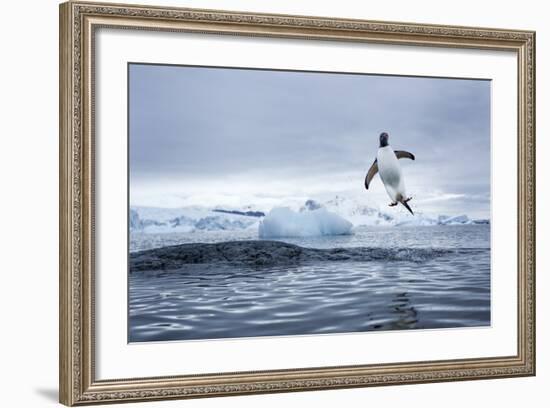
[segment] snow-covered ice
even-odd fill
[[[130,230],[134,232],[149,233],[160,233],[206,231],[226,231],[243,230],[249,228],[257,227],[259,217],[254,213],[251,215],[234,214],[228,211],[197,207],[191,207],[175,209],[156,208],[146,207],[132,207],[129,213],[129,222]]]
[[[442,225],[456,225],[471,224],[472,222],[467,215],[459,215],[457,216],[450,217],[442,218],[444,217],[439,217],[439,223]]]

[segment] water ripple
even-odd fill
[[[248,266],[192,264],[168,273],[156,271],[130,274],[130,342],[173,340],[351,332],[359,331],[481,326],[490,324],[490,250],[477,250],[452,252],[419,264],[413,260],[372,260],[368,262],[317,261],[282,267],[262,268],[260,277],[256,268]]]

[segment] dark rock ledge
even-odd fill
[[[350,261],[361,262],[377,260],[390,261],[403,261],[422,262],[456,251],[447,249],[417,248],[369,248],[365,247],[321,249],[304,247],[279,241],[259,240],[235,241],[215,243],[198,243],[170,246],[138,252],[130,254],[130,272],[180,269],[187,264],[227,264],[258,267],[294,264],[305,262],[334,261]]]

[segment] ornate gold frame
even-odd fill
[[[77,2],[60,4],[60,350],[60,402],[69,405],[291,391],[535,375],[535,32],[525,31],[295,16],[241,13],[236,12]],[[106,26],[120,28],[258,36],[439,46],[513,51],[517,54],[518,72],[518,302],[518,347],[516,355],[487,358],[372,365],[365,365],[203,375],[103,380],[96,380],[94,373],[94,243],[93,235],[94,193],[93,53],[95,28]]]

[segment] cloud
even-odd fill
[[[259,197],[309,196],[345,193],[363,198],[366,193],[363,188],[364,174],[376,156],[379,132],[388,131],[393,148],[412,151],[418,159],[412,163],[403,163],[408,189],[428,210],[435,207],[439,211],[444,202],[462,202],[465,210],[476,213],[489,213],[487,200],[467,200],[490,189],[490,81],[256,70],[181,67],[132,64],[130,68],[130,181],[132,201],[153,201],[169,194],[189,197],[213,195]],[[381,184],[366,196],[371,201],[387,201]]]

